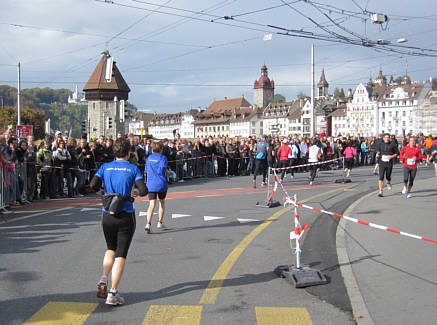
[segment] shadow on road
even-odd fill
[[[100,220],[101,214],[81,213],[78,212],[68,216],[51,214],[45,216],[41,216],[34,222],[39,222],[32,225],[26,225],[18,224],[14,226],[10,226],[0,227],[0,240],[2,244],[0,247],[0,254],[12,254],[33,253],[38,252],[41,247],[59,243],[63,243],[68,241],[65,237],[74,233],[74,230],[82,227],[93,226]]]
[[[84,292],[67,294],[63,293],[46,295],[42,295],[37,297],[31,297],[12,299],[5,301],[0,301],[0,316],[2,320],[2,324],[15,323],[22,320],[18,313],[7,313],[8,308],[12,305],[21,310],[26,310],[30,313],[26,317],[28,318],[44,306],[49,301],[100,303],[96,310],[92,313],[102,313],[113,312],[115,308],[104,304],[104,300],[95,297],[96,293],[95,291]],[[195,281],[185,282],[169,286],[156,291],[146,292],[127,292],[122,294],[127,304],[131,305],[168,297],[180,295],[192,291],[203,291],[208,285],[210,280]],[[278,278],[271,270],[267,272],[256,274],[246,274],[233,278],[224,280],[220,287],[230,287],[246,285],[256,283],[268,282]],[[48,324],[57,320],[48,314],[45,320]]]

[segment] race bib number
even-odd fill
[[[381,161],[385,162],[389,162],[390,160],[389,155],[382,155],[381,160]]]
[[[407,160],[407,165],[415,165],[416,163],[416,159],[414,158],[410,158],[408,159]]]

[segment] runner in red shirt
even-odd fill
[[[402,150],[400,154],[400,160],[404,165],[403,169],[404,181],[404,187],[401,194],[406,194],[408,199],[412,197],[411,191],[413,184],[417,171],[417,162],[422,160],[421,150],[416,144],[416,137],[409,137],[409,144],[405,146]]]
[[[279,168],[285,168],[290,166],[289,162],[289,158],[292,154],[292,150],[291,149],[288,145],[288,139],[284,137],[283,142],[283,143],[277,152],[277,158],[279,158]],[[281,175],[280,180],[281,184],[287,171],[287,169],[283,169]]]

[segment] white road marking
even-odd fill
[[[180,214],[172,214],[172,219],[179,218],[188,217],[192,215]]]
[[[204,221],[210,221],[215,220],[224,219],[224,217],[208,216],[204,216]]]
[[[5,221],[1,222],[0,223],[3,224],[9,223],[17,221],[23,220],[34,217],[39,216],[45,214],[54,213],[62,211],[69,209],[71,209],[71,207],[65,207],[67,208],[62,208],[53,210],[49,210],[32,214],[31,214],[27,216],[20,217]],[[0,227],[3,229],[7,229],[7,227]]]
[[[259,220],[255,219],[246,219],[238,218],[238,220],[237,218],[238,222],[243,223],[255,222],[259,222]]]
[[[98,208],[83,208],[82,207],[81,212],[86,211],[99,211],[102,209]]]
[[[139,216],[147,216],[147,211],[140,211],[139,214]],[[155,212],[154,214],[153,212],[153,215],[157,215],[159,214]]]

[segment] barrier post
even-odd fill
[[[270,166],[268,166],[267,175],[267,192],[266,199],[267,203],[269,201],[270,187],[270,175],[271,171],[272,171]]]
[[[341,179],[337,179],[336,178],[335,183],[351,183],[351,179],[349,178],[345,178],[345,158],[343,155],[342,160],[342,165],[341,169],[342,173],[342,177]]]
[[[302,226],[300,225],[299,216],[297,212],[297,195],[295,194],[291,199],[288,195],[284,201],[284,205],[293,204],[294,206],[293,212],[294,216],[294,231],[290,231],[290,244],[294,240],[296,240],[296,246],[295,250],[296,256],[296,265],[281,265],[275,268],[274,273],[283,278],[286,278],[290,284],[293,284],[296,288],[300,288],[328,283],[328,279],[316,269],[312,269],[309,265],[302,265],[300,259],[300,240],[305,230],[310,225],[306,224]],[[292,244],[291,247],[293,250]]]
[[[268,208],[272,208],[281,206],[282,205],[278,201],[274,201],[273,198],[278,186],[278,180],[275,169],[270,167],[268,167],[267,190],[267,196],[265,201],[260,201],[256,202],[256,205],[260,207]],[[273,171],[274,175],[274,184],[272,187],[272,191],[270,195],[270,172]]]
[[[296,243],[296,268],[299,269],[301,268],[300,259],[300,252],[301,254],[300,245],[300,238],[297,236],[300,236],[300,226],[298,218],[299,218],[297,211],[297,205],[294,205],[294,221],[295,227],[294,231]],[[297,202],[297,196],[295,193],[294,198],[294,202]]]

